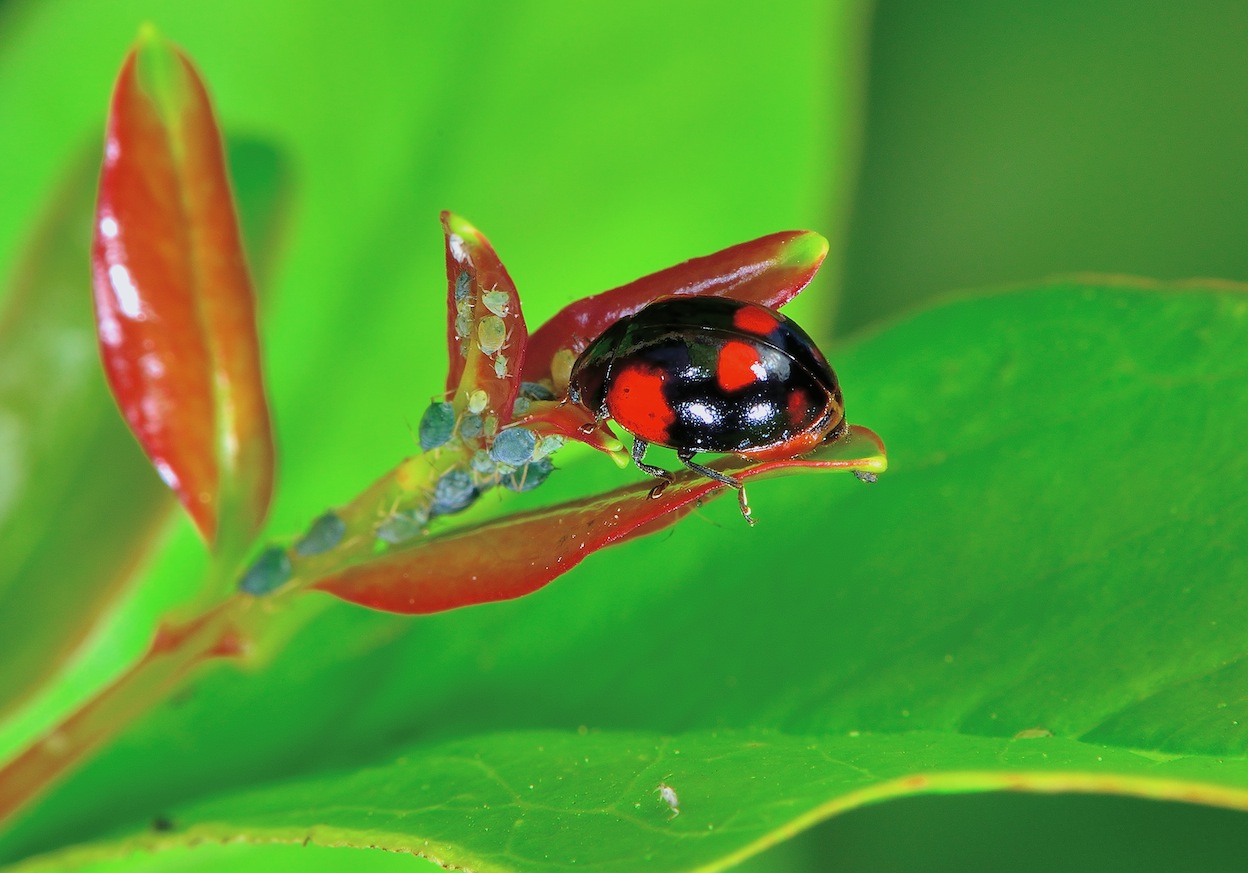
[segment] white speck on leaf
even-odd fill
[[[661,800],[670,808],[671,812],[670,820],[679,815],[679,799],[676,790],[662,781],[655,790]]]

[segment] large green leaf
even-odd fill
[[[10,282],[0,312],[0,716],[5,716],[79,653],[102,614],[116,603],[169,508],[161,487],[121,422],[104,382],[93,332],[89,292],[89,245],[95,168],[92,154],[83,154],[51,202]]]
[[[1014,789],[1111,792],[1248,808],[1243,624],[1248,617],[1245,492],[1248,463],[1238,436],[1248,412],[1248,297],[1236,289],[1093,287],[1069,284],[967,299],[923,313],[833,354],[852,419],[870,422],[888,439],[892,467],[876,486],[802,478],[757,486],[753,501],[762,521],[746,535],[727,502],[707,512],[721,527],[687,521],[674,536],[647,539],[594,558],[536,597],[409,622],[337,609],[324,611],[263,674],[216,673],[144,724],[61,789],[3,845],[8,858],[119,828],[71,856],[79,860],[205,836],[318,841],[412,849],[476,869],[625,868],[647,854],[663,869],[716,868],[846,808],[906,793]],[[679,792],[681,814],[674,819],[653,792],[662,780]],[[156,814],[169,816],[175,830],[144,836]],[[112,791],[107,812],[93,800]],[[612,558],[629,573],[611,577]]]
[[[158,832],[148,823],[133,839],[69,852],[18,868],[25,873],[141,849],[153,850],[233,839],[397,850],[473,871],[551,871],[570,868],[626,873],[649,863],[662,870],[722,869],[788,838],[818,820],[864,804],[915,793],[999,790],[1127,792],[1216,803],[1233,799],[1248,808],[1248,794],[1196,788],[1190,782],[1210,778],[1210,761],[1195,756],[1162,763],[1129,750],[1087,747],[1076,740],[1003,739],[921,732],[812,738],[764,732],[690,732],[674,737],[622,732],[497,734],[400,751],[387,763],[194,806],[167,818]],[[1221,778],[1248,786],[1248,766],[1240,759]],[[668,783],[677,793],[677,815],[656,790]]]

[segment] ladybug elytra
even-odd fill
[[[638,469],[661,480],[650,492],[655,497],[673,480],[672,473],[643,461],[651,443],[673,449],[686,467],[737,490],[743,516],[753,524],[741,481],[692,460],[700,452],[731,453],[758,460],[796,457],[841,437],[847,430],[841,391],[832,369],[809,336],[785,315],[761,305],[722,297],[688,296],[664,298],[611,325],[582,352],[571,370],[569,399],[593,411],[599,421],[610,418],[634,436],[632,457]]]

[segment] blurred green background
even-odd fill
[[[849,224],[841,327],[852,330],[939,293],[1079,271],[1128,274],[1160,279],[1205,277],[1241,280],[1248,276],[1243,230],[1248,224],[1248,177],[1242,171],[1248,124],[1244,95],[1248,72],[1248,7],[1237,3],[1174,4],[1155,0],[1127,0],[928,3],[918,0],[879,2],[870,39],[869,92],[865,105],[865,142]]]
[[[1248,278],[1248,254],[1239,241],[1248,213],[1241,157],[1247,137],[1248,7],[1227,2],[1180,6],[1159,2],[927,2],[751,4],[361,3],[8,2],[0,6],[0,276],[10,272],[43,205],[85,143],[98,142],[113,75],[140,22],[150,19],[194,57],[209,83],[234,153],[244,202],[279,192],[280,216],[264,235],[275,264],[264,285],[264,336],[284,469],[271,530],[296,531],[322,507],[344,499],[413,448],[408,428],[441,384],[443,279],[438,210],[459,211],[489,234],[521,290],[532,325],[571,298],[763,233],[790,227],[818,229],[833,241],[827,268],[795,308],[818,337],[859,331],[943,293],[1078,270],[1162,277]],[[829,869],[835,856],[849,869],[1174,869],[1176,858],[1199,858],[1201,869],[1239,869],[1248,822],[1229,813],[1106,798],[920,798],[850,814],[755,862],[755,869]],[[144,585],[142,600],[95,650],[94,670],[107,672],[140,648],[152,618],[180,599],[201,558],[192,534],[179,522]],[[574,452],[575,491],[617,482],[611,464]]]

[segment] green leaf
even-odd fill
[[[89,244],[97,155],[81,157],[49,205],[11,279],[0,318],[0,536],[0,715],[4,715],[64,667],[86,644],[90,630],[122,593],[171,506],[161,485],[120,420],[100,372],[89,299]]]
[[[889,442],[891,469],[875,486],[805,477],[754,486],[760,525],[746,533],[725,502],[719,522],[619,547],[617,577],[599,555],[534,597],[411,621],[329,610],[260,677],[218,672],[200,681],[192,697],[159,713],[71,781],[0,846],[8,858],[127,824],[133,833],[159,807],[194,835],[341,841],[406,849],[428,840],[448,860],[488,871],[634,863],[648,852],[663,869],[718,868],[844,809],[908,793],[995,790],[1114,792],[1248,809],[1247,723],[1241,674],[1245,601],[1248,458],[1239,440],[1248,404],[1248,296],[1237,290],[1064,285],[967,299],[923,313],[832,354],[852,418],[870,421]],[[681,814],[672,820],[653,792],[661,780],[678,791]],[[148,840],[98,839],[87,855],[116,854]],[[121,781],[128,792],[105,812],[90,800]]]
[[[1206,778],[1209,768],[1197,759],[1141,762],[1135,752],[1110,749],[1092,750],[1073,740],[1004,739],[927,734],[802,737],[767,732],[722,730],[669,737],[637,732],[522,732],[482,736],[397,751],[384,763],[194,805],[168,817],[169,829],[155,833],[149,824],[120,843],[128,850],[153,850],[233,839],[364,848],[380,846],[475,871],[551,871],[572,868],[625,873],[648,863],[665,870],[720,870],[790,837],[816,820],[862,805],[919,793],[997,790],[1112,791],[1164,796],[1182,788],[1169,781]],[[109,856],[97,846],[56,856],[55,862],[77,864]],[[1226,802],[1225,792],[1191,792],[1194,802]],[[961,759],[981,768],[987,760],[996,772],[965,773],[955,769]],[[1248,785],[1248,764],[1240,760],[1231,775]],[[1151,768],[1148,777],[1131,779],[1114,773]],[[660,785],[673,788],[675,808],[657,792]],[[1053,777],[1023,775],[1036,770],[1054,771]],[[1069,768],[1086,768],[1099,773],[1060,773]],[[1236,806],[1248,806],[1248,794],[1239,794]],[[38,863],[18,868],[24,872],[42,869]]]
[[[141,848],[130,854],[78,868],[93,873],[191,873],[198,870],[213,873],[228,869],[232,873],[271,873],[276,870],[298,869],[302,873],[341,873],[345,868],[357,873],[434,873],[445,869],[440,865],[403,854],[380,851],[362,852],[344,848],[324,848],[314,845],[264,844],[260,845],[239,843],[228,844],[200,843],[193,846],[169,845],[154,853]],[[153,818],[153,825],[161,824],[162,818]]]

